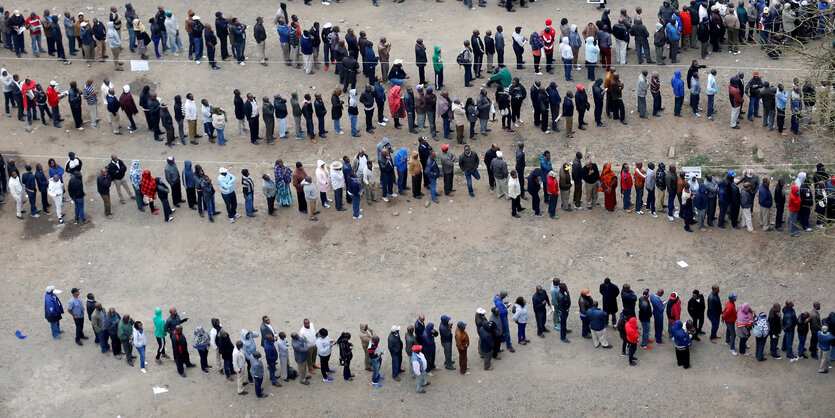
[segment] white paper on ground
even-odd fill
[[[688,267],[689,266],[685,261],[681,260],[677,263],[679,267],[684,268]]]
[[[130,60],[131,66],[131,71],[148,71],[149,69],[149,62],[146,60]]]
[[[168,390],[167,388],[159,387],[153,387],[153,392],[155,395],[158,394],[168,392]]]

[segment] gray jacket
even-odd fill
[[[445,174],[453,173],[455,166],[455,160],[456,156],[451,151],[447,151],[441,153],[442,172]]]
[[[297,363],[304,363],[307,361],[308,353],[309,348],[307,342],[304,338],[300,337],[292,340],[292,345],[294,352],[294,358]]]
[[[642,74],[638,76],[638,81],[636,87],[636,93],[637,97],[646,97],[649,86],[647,79]]]
[[[490,99],[486,96],[480,95],[477,101],[478,117],[480,119],[488,119],[491,105]]]
[[[180,173],[176,164],[167,164],[164,171],[166,181],[172,186],[180,182]]]
[[[508,170],[506,162],[501,157],[497,157],[491,162],[491,166],[493,174],[496,179],[504,179],[508,177]]]
[[[752,192],[744,189],[740,190],[740,206],[744,209],[753,209],[753,199],[754,197]]]
[[[716,198],[717,196],[719,184],[718,180],[714,177],[711,178],[713,179],[709,181],[705,179],[702,186],[707,188],[708,198]]]
[[[305,200],[308,202],[315,202],[318,198],[318,192],[317,188],[315,184],[304,181],[302,182],[304,193]]]

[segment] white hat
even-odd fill
[[[222,174],[227,173],[227,169],[225,167],[222,167],[219,169],[219,173]]]
[[[324,24],[323,28],[331,28],[333,26],[331,22],[328,22]]]
[[[191,18],[194,20],[200,20],[200,17],[197,15],[196,15]]]
[[[391,332],[395,332],[399,331],[401,327],[397,325],[393,325],[391,328]]]
[[[85,27],[89,24],[86,22],[81,22],[80,26],[83,27]]]
[[[49,293],[53,292],[55,290],[55,286],[54,285],[50,285],[46,287],[46,292]]]
[[[58,84],[58,82],[54,80],[52,80],[51,82],[50,80],[50,85],[53,86],[57,86]]]
[[[339,170],[343,168],[343,165],[341,161],[334,161],[330,164],[330,168],[335,170]]]
[[[123,86],[123,90],[125,93],[129,93],[130,91],[130,87],[129,85],[125,85]]]
[[[79,11],[78,16],[84,16],[84,13],[82,12],[80,12]]]
[[[398,65],[403,63],[403,60],[401,59],[395,59],[394,61],[394,65]]]
[[[498,158],[502,158],[503,157],[503,153],[501,151],[497,151],[496,154],[496,155]]]
[[[20,16],[20,14],[19,10],[14,10],[13,14],[16,16]]]
[[[483,308],[479,307],[478,309],[477,307],[476,313],[479,314],[486,314],[486,312]]]

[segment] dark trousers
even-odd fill
[[[271,215],[275,212],[274,211],[275,196],[270,196],[266,198],[268,206],[268,214]],[[341,208],[341,192],[339,195],[339,200],[337,200],[338,209],[340,206]]]
[[[711,330],[709,338],[710,339],[712,340],[717,338],[717,332],[719,328],[720,322],[720,316],[718,315],[712,315],[708,314],[708,319],[710,320],[711,324]]]
[[[478,78],[482,77],[482,65],[484,57],[484,55],[482,54],[473,54],[474,57],[473,62],[473,72],[475,77]]]
[[[676,354],[677,364],[684,367],[686,369],[690,368],[690,347],[685,347],[684,349],[680,349],[676,348]]]
[[[227,194],[222,194],[222,198],[223,198],[228,216],[231,220],[235,217],[237,205],[237,201],[235,193],[231,193]]]
[[[444,194],[447,195],[452,192],[453,186],[453,179],[454,173],[444,173],[443,176],[443,180]]]
[[[197,202],[196,189],[193,187],[186,187],[186,193],[187,201],[189,208],[194,208]]]
[[[370,133],[373,128],[374,109],[373,108],[369,110],[368,109],[364,109],[365,115],[366,127],[366,131]]]
[[[192,365],[189,356],[188,351],[185,351],[181,354],[177,354],[175,349],[174,358],[176,365],[178,373],[184,373],[184,366],[188,366]]]
[[[704,317],[705,316],[702,315],[694,317],[693,318],[694,325],[698,333],[697,335],[702,333],[702,329],[704,324]]]
[[[535,215],[537,215],[541,214],[540,209],[540,199],[538,193],[532,193],[531,196],[531,204]]]
[[[121,341],[116,334],[117,333],[110,333],[109,336],[110,336],[112,351],[114,355],[121,355],[122,351],[122,345]]]
[[[653,115],[656,115],[662,108],[662,97],[660,93],[661,92],[654,92],[650,94],[652,94],[653,102]]]
[[[349,359],[343,363],[343,377],[345,381],[349,380],[352,376],[352,374],[350,368],[350,359]]]
[[[76,332],[75,341],[79,343],[83,336],[84,338],[83,329],[84,321],[83,317],[79,317],[81,318],[74,318],[74,320],[76,328]]]
[[[249,126],[250,130],[250,134],[251,142],[255,143],[257,139],[259,139],[259,117],[248,117]]]
[[[201,370],[206,371],[206,370],[211,367],[208,365],[208,348],[203,348],[205,349],[198,349],[199,357],[200,355],[200,360]]]
[[[513,45],[513,49],[516,56],[517,68],[518,69],[524,69],[523,62],[523,56],[524,48],[519,46],[514,40]]]
[[[304,195],[303,191],[301,191],[297,190],[297,194],[298,210],[301,212],[306,212],[307,210],[307,204]]]
[[[537,335],[542,336],[545,331],[546,327],[546,313],[544,309],[540,311],[534,310],[534,313],[537,326]]]
[[[521,199],[521,195],[512,199],[512,215],[517,215],[518,212],[522,210],[521,203],[520,204]]]
[[[627,342],[628,348],[628,354],[630,363],[634,362],[635,359],[634,356],[637,349],[637,343],[633,343],[629,342],[628,344]],[[689,352],[688,355],[689,357]]]
[[[412,176],[412,188],[413,196],[417,197],[422,195],[421,191],[422,175],[418,175],[416,176]]]

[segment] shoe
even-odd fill
[[[736,350],[731,349],[730,351],[733,356],[737,356],[738,354]]]
[[[377,388],[381,387],[381,384],[380,383],[372,382],[371,384],[372,386]]]

